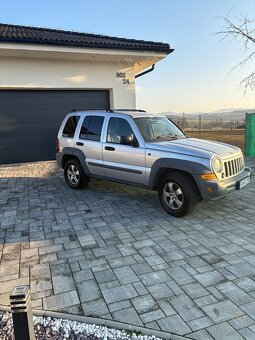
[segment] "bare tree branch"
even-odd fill
[[[254,58],[255,54],[255,30],[254,21],[247,17],[236,18],[236,23],[235,23],[227,17],[220,18],[224,20],[225,25],[222,30],[216,33],[217,34],[222,36],[222,40],[230,38],[232,41],[236,41],[240,44],[243,49],[247,50],[251,49],[252,50],[245,59],[244,59],[239,63],[233,67],[232,67],[231,71],[235,70],[243,66]],[[253,91],[255,88],[255,71],[253,73],[244,78],[239,84],[244,87],[244,92],[246,93],[248,89]]]

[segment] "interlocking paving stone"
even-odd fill
[[[255,281],[247,277],[243,278],[234,280],[234,283],[239,287],[246,292],[250,292],[255,291]]]
[[[73,276],[76,283],[78,283],[82,281],[85,281],[93,279],[93,275],[90,269],[81,270],[77,269],[77,271],[73,272]]]
[[[158,306],[153,298],[149,295],[143,295],[145,296],[141,296],[131,299],[131,301],[136,310],[139,314],[141,314],[158,309]]]
[[[240,278],[240,277],[244,277],[250,275],[255,274],[255,267],[254,267],[248,263],[242,262],[244,263],[237,264],[227,267],[228,270],[235,275]]]
[[[111,313],[112,312],[118,311],[124,309],[125,309],[132,306],[130,300],[122,300],[124,301],[115,302],[117,303],[108,304],[108,307]]]
[[[246,328],[246,327],[237,331],[242,335],[244,339],[249,340],[253,340],[255,338],[255,334],[250,328]]]
[[[238,330],[239,329],[253,325],[254,325],[254,320],[249,317],[250,316],[245,315],[238,318],[231,320],[229,320],[229,322],[234,328]]]
[[[195,299],[194,300],[196,304],[200,307],[211,304],[212,303],[217,302],[217,300],[214,296],[210,295],[209,295]]]
[[[238,305],[241,305],[252,301],[253,299],[251,296],[246,293],[241,289],[231,282],[227,282],[217,285],[216,287],[233,302]]]
[[[186,271],[180,266],[178,266],[171,268],[166,270],[166,271],[170,276],[171,278],[175,280],[177,284],[181,285],[190,283],[195,281],[193,277]]]
[[[84,281],[77,283],[77,289],[81,302],[84,302],[93,300],[97,299],[101,297],[101,292],[95,280],[87,280],[89,281]]]
[[[107,303],[113,303],[124,300],[132,298],[137,296],[138,295],[137,293],[131,284],[126,284],[126,285],[114,287],[114,288],[103,289],[102,292],[103,295]]]
[[[116,268],[115,267],[114,272],[117,278],[121,284],[125,284],[139,281],[139,279],[130,266],[125,266],[120,268]]]
[[[133,325],[143,326],[143,324],[139,316],[133,307],[128,308],[124,309],[112,313],[116,321],[119,321],[127,323],[127,322]]]
[[[112,281],[116,280],[116,277],[113,271],[111,270],[105,270],[103,271],[95,272],[95,275],[94,273],[97,282],[100,284],[103,283],[110,281]]]
[[[218,201],[202,202],[193,214],[182,219],[175,219],[163,212],[157,198],[157,193],[108,182],[92,180],[86,190],[74,191],[65,185],[61,169],[56,168],[56,162],[42,162],[0,167],[0,302],[9,306],[9,295],[14,285],[30,284],[33,307],[48,308],[69,313],[99,316],[103,318],[127,321],[133,315],[132,323],[149,327],[165,329],[172,333],[183,334],[201,340],[214,339],[209,331],[218,333],[223,330],[239,339],[238,333],[245,339],[255,339],[255,236],[254,232],[255,214],[254,178],[249,186]],[[205,310],[214,315],[213,308],[220,309],[220,318],[212,320]],[[248,159],[249,164],[255,169],[254,159]],[[216,322],[216,329],[210,322]],[[132,300],[141,302],[134,305]]]
[[[151,256],[145,257],[146,263],[147,261],[150,266],[155,265],[161,264],[165,263],[165,261],[162,257],[158,255],[153,255],[155,256]]]
[[[190,329],[184,321],[177,315],[173,315],[168,317],[157,320],[157,322],[159,326],[162,331],[169,332],[181,335],[186,335],[184,334],[190,333],[191,330]]]
[[[141,319],[145,324],[151,322],[165,317],[164,313],[160,310],[162,309],[158,309],[156,310],[147,312],[143,314],[140,314]]]
[[[109,313],[109,311],[106,304],[103,299],[97,299],[99,300],[88,301],[84,303],[82,303],[82,308],[85,315],[90,316],[95,316],[93,317],[101,316],[105,314]]]
[[[59,275],[55,276],[52,276],[52,280],[53,286],[54,294],[58,294],[63,292],[70,291],[75,289],[75,286],[74,281],[71,275]]]
[[[134,271],[137,275],[146,273],[150,272],[154,271],[153,270],[148,264],[144,262],[145,263],[141,263],[133,264],[131,266]]]
[[[255,302],[253,299],[253,301],[248,303],[241,306],[240,308],[245,312],[252,318],[255,320]]]
[[[66,308],[67,307],[73,306],[80,303],[77,293],[75,290],[67,292],[56,295],[50,296],[43,299],[43,307],[45,310],[49,310],[54,311],[54,310],[61,311],[61,310]]]
[[[165,283],[161,283],[161,284],[152,285],[147,287],[147,288],[150,293],[156,300],[160,300],[161,299],[170,297],[174,295],[173,293]]]
[[[214,325],[214,324],[211,319],[205,316],[206,317],[204,317],[190,321],[187,323],[190,328],[193,330],[191,331],[196,331],[202,329],[203,329],[212,325]]]
[[[173,315],[177,313],[173,308],[170,303],[167,299],[165,299],[161,300],[157,301],[157,302],[159,305],[161,309],[167,317],[168,316]]]
[[[225,322],[207,328],[208,332],[212,335],[213,339],[218,340],[227,340],[231,339],[236,340],[242,340],[244,339],[229,323]]]
[[[160,283],[167,281],[171,280],[170,279],[169,275],[164,271],[162,270],[160,271],[159,271],[143,274],[139,275],[139,276],[141,280],[144,284],[146,286],[155,284]]]
[[[108,261],[109,263],[112,268],[116,268],[124,266],[131,265],[137,263],[134,257],[130,256],[127,256],[123,257],[111,259]]]
[[[187,295],[183,294],[176,297],[174,297],[169,300],[171,304],[177,312],[183,319],[185,321],[190,321],[204,316],[204,313]]]
[[[201,274],[194,275],[194,278],[201,284],[206,287],[209,286],[215,285],[226,281],[226,278],[218,272],[216,271],[211,271],[209,272],[208,272]]]
[[[134,287],[138,294],[138,295],[142,296],[143,295],[148,294],[148,290],[146,288],[143,284],[142,282],[138,281],[139,282],[135,282],[133,283],[133,287]]]
[[[243,311],[230,301],[228,300],[226,301],[218,302],[213,304],[201,307],[203,310],[210,318],[212,320],[216,323],[232,319],[237,318],[243,315],[244,313]]]
[[[208,291],[201,285],[198,283],[189,283],[191,284],[183,285],[182,284],[182,288],[189,297],[193,299],[204,296],[208,295]]]

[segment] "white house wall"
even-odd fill
[[[134,66],[120,62],[99,62],[75,60],[44,59],[23,57],[8,57],[2,56],[0,59],[0,89],[88,89],[92,90],[99,89],[110,89],[110,94],[111,108],[136,108],[135,87],[135,75]],[[116,72],[126,73],[126,81],[122,78],[116,78]]]

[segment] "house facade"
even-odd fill
[[[136,109],[135,77],[161,60],[173,51],[168,44],[164,43],[112,37],[67,31],[14,25],[0,24],[0,164],[47,160],[54,159],[55,155],[54,144],[60,123],[65,115],[73,109]]]

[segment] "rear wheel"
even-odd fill
[[[195,184],[191,178],[184,174],[180,173],[170,173],[162,178],[159,184],[159,188],[158,193],[161,204],[167,213],[173,216],[177,217],[181,217],[190,214],[195,208],[198,202],[198,193],[197,188]]]
[[[64,169],[64,173],[65,179],[67,183],[71,188],[76,189],[81,189],[85,188],[88,184],[89,182],[89,178],[85,173],[80,163],[77,159],[74,158],[66,162]]]

